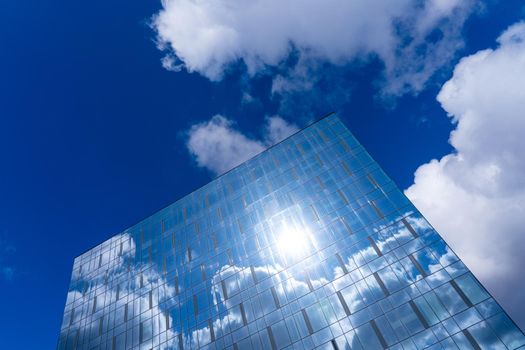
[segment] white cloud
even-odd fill
[[[266,149],[268,147],[280,141],[298,130],[296,126],[288,123],[280,117],[276,116],[267,118],[264,130],[263,140],[253,139],[245,135],[235,128],[234,122],[220,115],[216,115],[208,121],[194,125],[189,129],[188,136],[187,147],[190,154],[194,157],[198,166],[203,167],[218,175],[227,171],[240,164]]]
[[[266,68],[280,66],[294,51],[305,57],[301,63],[318,61],[340,66],[356,60],[378,57],[384,62],[388,93],[401,93],[409,90],[418,91],[435,71],[446,64],[462,44],[461,29],[465,20],[475,7],[473,0],[434,0],[422,2],[418,0],[388,0],[376,1],[373,5],[367,0],[348,1],[344,0],[255,0],[251,1],[235,0],[164,0],[162,10],[153,18],[152,25],[157,34],[159,48],[166,51],[168,56],[162,63],[171,62],[174,54],[189,72],[197,72],[213,80],[220,80],[232,64],[243,62],[252,76]],[[292,70],[286,74],[303,73],[305,69]],[[292,84],[285,83],[281,77],[276,86]],[[299,81],[292,77],[291,81]]]
[[[434,160],[419,167],[415,174],[414,184],[405,191],[407,195],[453,247],[473,271],[522,326],[525,327],[525,305],[522,292],[525,288],[522,269],[525,264],[525,163],[525,46],[525,21],[512,26],[499,37],[497,48],[480,51],[462,59],[455,69],[453,76],[443,87],[438,96],[438,100],[457,125],[449,138],[456,151],[438,160]]]
[[[220,174],[228,170],[245,161],[265,149],[264,145],[259,141],[250,139],[234,128],[233,122],[219,115],[217,115],[207,122],[198,124],[191,127],[187,144],[189,152],[194,156],[198,166],[207,168],[216,174]]]
[[[252,95],[245,91],[244,91],[241,98],[241,103],[245,105],[252,103],[254,103],[256,100]]]
[[[178,61],[177,57],[173,55],[169,54],[160,59],[163,67],[164,68],[169,71],[177,72],[181,71],[184,67],[184,65]]]
[[[267,118],[266,133],[266,142],[265,140],[266,145],[270,146],[281,141],[287,137],[293,134],[299,130],[295,125],[289,123],[283,119],[277,116]]]

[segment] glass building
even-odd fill
[[[335,115],[330,115],[304,129],[137,224],[75,258],[57,349],[175,349],[460,349],[525,349],[525,336],[431,226],[381,169]]]

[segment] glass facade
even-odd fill
[[[335,114],[317,122],[75,259],[57,349],[66,349],[181,349],[510,349],[525,348],[525,336],[442,239],[356,140]]]

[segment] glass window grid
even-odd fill
[[[418,348],[455,341],[460,347],[465,342],[500,342],[510,348],[523,342],[523,335],[498,306],[493,314],[478,306],[495,303],[424,219],[400,192],[336,117],[327,117],[131,228],[83,254],[75,260],[58,348],[90,348],[94,346],[118,348],[125,337],[126,348],[177,348],[182,334],[185,349],[195,347],[187,333],[201,334],[201,347],[210,346],[210,323],[214,325],[213,338],[217,348],[228,347],[250,338],[251,346],[259,343],[281,348],[291,345],[298,347],[333,346],[351,338],[353,347],[364,341],[377,342],[383,347],[414,342]],[[299,230],[305,227],[315,242],[300,258],[291,258],[278,250],[278,222],[286,221]],[[308,317],[307,335],[296,320],[306,312]],[[312,279],[301,276],[301,269],[319,276],[321,272],[330,278]],[[353,288],[356,299],[346,300],[343,291]],[[324,271],[318,267],[333,265],[334,258],[340,266],[334,270]],[[223,294],[222,281],[228,282],[227,299]],[[255,265],[260,270],[255,280],[251,271]],[[179,293],[173,292],[175,279],[179,281]],[[272,341],[270,332],[286,340]],[[411,319],[404,325],[402,315],[410,315]],[[261,252],[265,254],[265,265],[260,265]],[[465,323],[464,319],[477,319],[475,324]],[[234,317],[242,309],[242,321]],[[121,322],[126,307],[127,322]],[[465,293],[475,295],[476,304]],[[348,264],[341,265],[343,256]],[[492,332],[480,332],[481,327]]]

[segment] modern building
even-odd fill
[[[449,247],[369,155],[335,115],[330,115],[304,129],[75,259],[57,349],[66,349],[236,349],[510,349],[525,348],[525,336]]]

